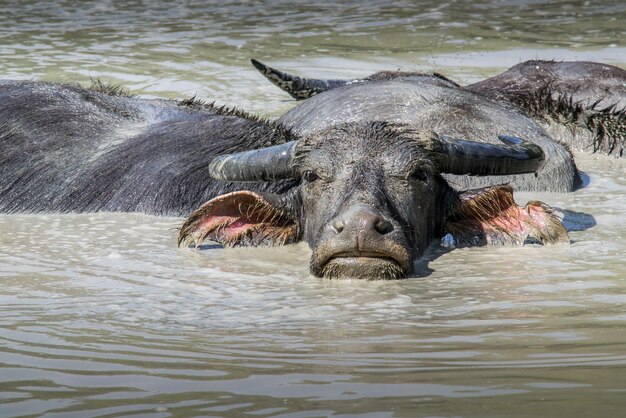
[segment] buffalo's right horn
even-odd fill
[[[537,172],[542,166],[545,158],[543,150],[536,144],[514,136],[501,135],[497,136],[504,144],[493,144],[456,139],[440,136],[437,141],[438,149],[436,153],[440,172],[462,175],[508,175]]]
[[[316,94],[330,89],[357,82],[361,80],[342,80],[336,79],[324,80],[303,78],[280,71],[270,67],[254,59],[250,59],[253,66],[271,82],[291,95],[294,99],[299,100],[306,99]]]
[[[269,181],[281,179],[296,178],[298,175],[293,163],[294,151],[298,141],[291,141],[283,144],[253,150],[230,154],[226,154],[215,157],[209,165],[209,175],[214,178],[219,180],[235,182],[246,182]]]

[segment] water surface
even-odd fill
[[[179,219],[130,214],[0,215],[0,416],[89,417],[246,417],[383,417],[620,416],[626,406],[626,225],[626,161],[581,154],[576,159],[589,178],[588,186],[572,194],[518,194],[518,200],[539,199],[557,207],[593,215],[594,226],[585,218],[574,218],[572,245],[461,249],[439,255],[419,266],[419,276],[398,282],[327,281],[308,276],[309,249],[303,244],[279,248],[192,251],[175,247]],[[119,84],[144,97],[184,98],[191,96],[232,105],[273,117],[296,104],[252,70],[247,59],[254,57],[299,74],[326,77],[361,77],[379,69],[413,69],[441,72],[462,83],[476,81],[530,58],[589,59],[626,67],[626,6],[621,2],[421,2],[337,2],[294,6],[288,2],[247,3],[141,2],[78,2],[59,1],[5,6],[0,15],[0,72],[1,77],[87,83],[91,77]]]

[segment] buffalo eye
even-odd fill
[[[411,179],[418,181],[425,182],[427,182],[428,178],[428,174],[424,169],[418,168],[411,174]]]
[[[311,170],[307,170],[302,174],[302,178],[306,181],[310,183],[311,182],[313,182],[319,178],[319,177],[315,172]]]

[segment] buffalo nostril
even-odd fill
[[[335,231],[337,233],[341,233],[345,227],[345,226],[344,222],[340,219],[336,219],[332,224],[332,227]]]
[[[393,229],[392,225],[390,222],[383,219],[380,219],[375,222],[374,226],[377,232],[381,234],[386,234],[392,231]]]

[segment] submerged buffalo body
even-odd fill
[[[408,73],[380,73],[362,80],[315,80],[298,78],[254,62],[266,76],[296,97],[308,99],[272,123],[235,111],[191,101],[181,102],[139,99],[65,85],[12,81],[0,83],[0,210],[6,212],[133,211],[183,216],[199,206],[181,227],[179,243],[194,246],[208,239],[227,245],[275,245],[306,240],[312,248],[311,272],[322,277],[400,278],[412,273],[414,259],[422,254],[431,241],[450,233],[459,246],[492,243],[522,244],[528,239],[546,243],[567,241],[567,233],[549,208],[537,201],[518,208],[512,197],[512,190],[571,191],[580,185],[580,178],[568,146],[622,156],[625,142],[626,71],[602,64],[535,62],[518,66],[501,75],[464,88],[440,76]]]

